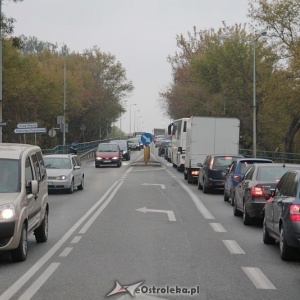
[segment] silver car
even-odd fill
[[[67,190],[71,195],[76,187],[80,190],[83,190],[84,186],[84,171],[81,164],[80,159],[77,155],[71,154],[55,154],[44,156],[44,160],[47,173],[48,177],[48,190]]]

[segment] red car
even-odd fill
[[[122,153],[118,144],[110,143],[100,143],[95,153],[95,167],[97,168],[103,166],[116,165],[117,167],[121,167],[122,163]]]

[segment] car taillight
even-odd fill
[[[290,211],[289,209],[290,215],[290,220],[295,221],[300,221],[300,205],[297,205],[294,204],[290,205]]]
[[[262,187],[260,187],[254,186],[256,187],[252,187],[250,190],[250,195],[255,197],[259,197],[264,196]]]

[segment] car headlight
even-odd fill
[[[57,176],[56,179],[59,180],[65,180],[68,178],[64,175],[59,175],[61,176]]]
[[[102,157],[96,157],[96,160],[102,160]]]
[[[14,218],[15,216],[15,209],[13,205],[11,204],[6,204],[8,205],[4,205],[0,206],[0,221],[3,220],[9,220]]]
[[[112,160],[116,160],[120,158],[118,157],[112,157]]]
[[[127,150],[123,150],[123,154],[126,154],[128,151]]]

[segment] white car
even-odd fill
[[[80,159],[77,155],[71,154],[55,154],[44,156],[44,160],[47,173],[48,177],[48,190],[67,190],[71,195],[76,187],[80,190],[83,190],[84,186],[84,171],[81,164]]]

